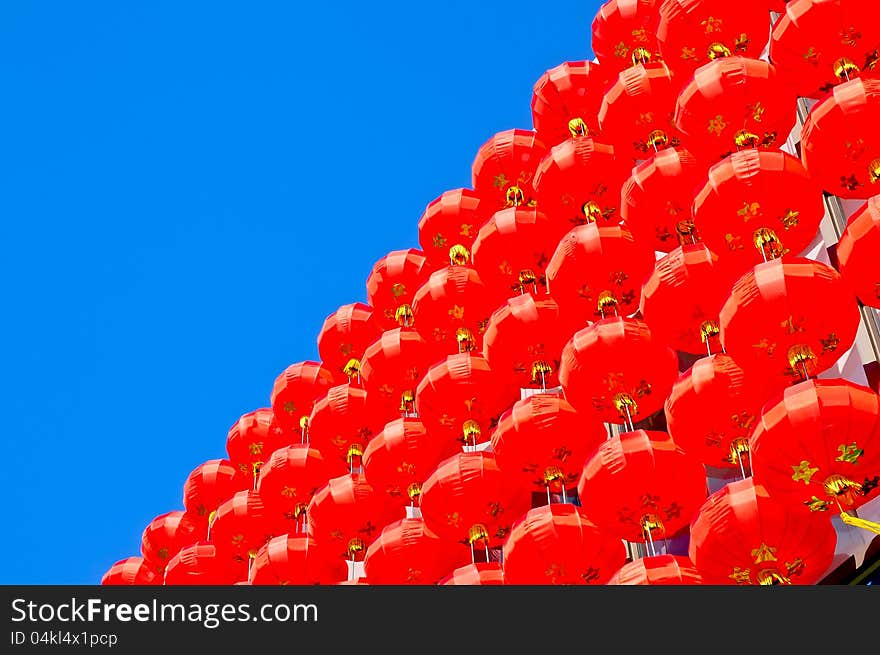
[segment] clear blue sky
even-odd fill
[[[207,459],[224,457],[226,431],[241,414],[268,404],[273,378],[291,362],[317,358],[316,337],[324,318],[342,304],[365,300],[365,281],[374,262],[390,250],[418,247],[417,222],[426,204],[446,190],[470,185],[470,166],[479,145],[499,130],[531,127],[531,88],[542,72],[567,60],[590,59],[590,24],[600,2],[542,2],[306,3],[275,1],[28,2],[11,0],[0,4],[0,126],[0,217],[3,246],[0,398],[4,423],[2,481],[5,515],[0,543],[0,584],[92,584],[118,559],[138,553],[141,532],[154,516],[182,507],[182,485],[189,471]]]

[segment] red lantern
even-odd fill
[[[691,520],[707,497],[706,472],[699,460],[677,445],[667,433],[654,431],[637,430],[616,435],[601,444],[585,464],[578,486],[579,496],[583,509],[600,528],[621,539],[633,542],[646,542],[652,544],[659,539],[667,539],[686,529]]]
[[[705,184],[696,195],[693,205],[693,220],[699,234],[708,247],[740,274],[754,265],[788,252],[795,254],[802,252],[814,239],[825,211],[822,192],[798,158],[781,151],[768,152],[750,149],[734,153],[711,167]]]
[[[510,377],[519,388],[535,388],[543,390],[558,386],[558,372],[562,350],[568,338],[567,332],[559,327],[560,314],[559,305],[549,296],[534,297],[530,293],[510,298],[492,314],[483,341],[483,354],[492,370],[505,378]]]
[[[264,505],[271,530],[274,534],[293,533],[303,532],[305,528],[305,512],[311,499],[318,489],[334,476],[334,467],[328,463],[320,452],[306,444],[294,444],[275,451],[261,469],[257,487],[257,491]]]
[[[419,242],[431,267],[435,269],[447,266],[451,263],[451,251],[454,247],[458,252],[463,248],[468,255],[479,229],[495,210],[495,203],[482,199],[477,192],[469,189],[460,188],[445,192],[428,204],[418,223]]]
[[[265,461],[276,449],[287,445],[285,435],[276,422],[271,408],[260,408],[242,415],[227,432],[226,448],[229,459],[238,469],[252,481],[251,486],[255,484],[260,468]]]
[[[596,413],[603,422],[633,424],[661,409],[678,375],[678,363],[676,353],[656,340],[645,322],[638,319],[613,317],[601,320],[576,333],[563,349],[559,378],[565,397],[579,411]]]
[[[702,243],[680,246],[657,261],[654,270],[644,283],[641,295],[640,311],[643,319],[650,327],[652,333],[659,342],[668,344],[673,349],[693,354],[709,353],[720,350],[718,321],[721,308],[728,295],[734,279],[728,267],[719,264],[719,258]]]
[[[770,388],[777,389],[790,384],[792,380],[806,379],[829,369],[854,342],[860,319],[856,299],[843,282],[838,272],[828,265],[804,258],[785,257],[757,265],[736,282],[720,313],[721,342],[725,350],[745,369],[765,378]]]
[[[762,406],[771,394],[761,376],[748,375],[729,354],[716,353],[699,359],[677,379],[665,404],[666,427],[675,442],[706,465],[718,468],[740,467],[744,478],[751,470],[748,441]]]
[[[399,506],[408,502],[416,502],[421,491],[421,486],[439,462],[460,450],[459,446],[451,441],[439,440],[429,433],[421,419],[413,417],[405,417],[390,422],[368,443],[363,456],[364,474],[371,485],[379,494],[387,494],[386,501]]]
[[[437,583],[438,585],[461,586],[494,585],[500,585],[504,584],[503,568],[501,564],[497,562],[476,562],[458,568],[454,570]]]
[[[880,137],[876,128],[880,118],[880,79],[855,79],[834,87],[830,94],[813,106],[804,123],[801,133],[801,156],[804,164],[818,184],[829,194],[851,199],[866,199],[880,192]]]
[[[379,316],[383,327],[387,330],[396,328],[402,325],[407,325],[407,317],[411,316],[411,306],[416,291],[428,278],[431,268],[424,253],[416,249],[391,251],[375,263],[366,281],[367,302]]]
[[[176,510],[158,516],[152,520],[142,533],[141,548],[141,553],[146,563],[159,573],[163,571],[172,557],[183,548],[188,546],[205,537],[206,529],[198,518],[187,512]]]
[[[630,160],[616,155],[614,147],[602,141],[597,141],[585,133],[562,142],[551,149],[541,160],[535,173],[534,184],[541,209],[555,225],[554,230],[558,233],[563,233],[572,227],[591,221],[613,225],[619,222],[620,188],[629,173]]]
[[[237,584],[243,580],[242,572],[247,572],[240,567],[231,566],[227,559],[221,556],[213,544],[200,541],[179,551],[169,562],[164,575],[164,586],[194,585],[232,585]]]
[[[467,563],[469,559],[467,551],[454,542],[442,540],[427,527],[422,519],[406,518],[391,523],[384,527],[379,536],[368,548],[364,560],[364,568],[367,578],[372,585],[433,585],[452,570]]]
[[[838,535],[830,521],[822,521],[798,512],[792,512],[790,506],[769,495],[767,489],[747,478],[727,485],[708,497],[691,524],[689,547],[689,557],[702,576],[704,584],[774,585],[779,584],[811,585],[818,582],[832,563]]]
[[[560,241],[546,269],[550,292],[559,305],[565,328],[577,330],[586,323],[612,314],[629,315],[638,309],[642,284],[653,269],[656,259],[655,254],[645,242],[638,241],[626,227],[619,225],[600,226],[594,222],[574,228]]]
[[[770,60],[795,85],[798,95],[818,99],[822,97],[838,84],[859,77],[877,76],[878,47],[880,49],[880,15],[875,4],[854,0],[798,0],[787,5],[773,27],[769,47]]]
[[[211,542],[216,546],[219,557],[227,559],[230,567],[238,567],[242,572],[241,579],[246,578],[249,558],[253,557],[257,550],[275,535],[266,509],[261,497],[256,491],[246,490],[237,493],[218,508],[215,518],[210,527],[209,536]]]
[[[489,440],[495,419],[516,400],[517,390],[511,383],[505,384],[491,369],[487,360],[480,353],[468,352],[450,356],[431,367],[418,386],[416,392],[416,410],[433,438],[445,443],[454,443],[475,445]]]
[[[621,540],[604,531],[594,523],[580,507],[566,503],[557,503],[531,509],[514,524],[504,547],[504,576],[506,584],[543,585],[603,585],[626,561],[627,553]]]
[[[814,512],[841,512],[845,523],[852,518],[849,512],[876,498],[880,480],[880,398],[872,389],[839,378],[808,380],[792,386],[766,404],[750,440],[754,466],[754,479],[779,501]],[[875,525],[874,531],[880,531],[880,526]]]
[[[681,148],[666,148],[654,154],[633,168],[631,176],[624,182],[621,191],[621,207],[620,214],[624,224],[632,233],[637,241],[649,244],[655,251],[669,252],[679,245],[695,243],[697,238],[691,214],[691,208],[694,196],[705,180],[705,169],[689,151]]]
[[[683,556],[669,555],[655,555],[641,558],[628,563],[621,567],[608,582],[609,585],[699,585],[703,584],[701,575],[688,558]]]
[[[504,472],[519,477],[521,484],[534,491],[560,493],[575,488],[582,472],[584,463],[598,445],[608,438],[607,428],[591,414],[578,413],[570,403],[560,396],[545,394],[536,394],[517,401],[511,409],[503,414],[491,438],[492,450],[498,464]]]
[[[533,179],[537,166],[546,153],[547,147],[532,130],[512,129],[497,133],[481,145],[472,164],[472,188],[485,199],[493,212],[504,208],[533,203],[535,198]]]
[[[600,63],[616,71],[620,71],[638,62],[661,59],[656,35],[659,18],[658,8],[662,0],[607,0],[599,8],[592,22],[591,37],[592,50]]]
[[[659,18],[657,26],[657,39],[662,59],[681,77],[686,78],[699,67],[710,62],[736,55],[758,59],[769,41],[769,16],[765,0],[747,0],[733,4],[725,0],[663,0],[659,5]]]
[[[128,557],[114,563],[101,579],[101,585],[163,585],[163,576],[158,574],[153,567],[146,563],[143,557]]]
[[[306,535],[282,534],[271,539],[256,552],[248,577],[249,583],[253,585],[301,585],[334,584],[347,578],[347,570],[344,562],[331,560],[321,556],[323,550],[314,539]]]
[[[341,306],[326,318],[317,339],[318,352],[325,366],[333,373],[336,385],[341,384],[356,376],[360,366],[360,361],[366,348],[383,332],[382,322],[380,317],[371,306],[361,303],[354,303]]]
[[[692,79],[680,90],[675,109],[674,123],[685,136],[688,149],[698,157],[709,162],[715,162],[743,148],[778,149],[786,140],[796,122],[796,95],[772,64],[762,60],[735,56],[718,59],[696,69]]]
[[[605,93],[598,116],[603,140],[613,145],[615,154],[619,158],[630,157],[634,160],[645,160],[663,148],[681,146],[681,135],[673,120],[680,83],[663,61],[644,64],[640,63],[622,71]]]
[[[607,82],[606,70],[597,63],[588,61],[568,61],[544,72],[534,85],[531,102],[532,119],[538,138],[548,147],[552,147],[573,136],[586,130],[592,133],[598,133],[599,125],[597,117]]]
[[[187,513],[202,520],[206,529],[216,509],[236,492],[252,487],[252,480],[226,459],[214,459],[205,462],[194,469],[187,478],[183,487],[183,504]]]
[[[500,469],[493,454],[481,451],[458,453],[440,463],[422,486],[421,511],[426,526],[439,537],[469,545],[473,553],[474,548],[481,546],[487,549],[502,546],[508,535],[512,524],[529,509],[531,501],[530,493]]]
[[[276,422],[295,439],[299,436],[300,442],[304,438],[302,433],[316,400],[325,394],[327,390],[335,384],[333,373],[318,362],[302,361],[291,365],[275,378],[270,400]]]
[[[880,268],[874,258],[880,250],[880,194],[870,199],[849,219],[849,223],[839,239],[836,250],[839,271],[843,279],[862,303],[871,307],[880,308]]]

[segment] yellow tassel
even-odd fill
[[[874,533],[880,535],[880,523],[854,517],[844,511],[839,514],[845,524],[865,529]]]

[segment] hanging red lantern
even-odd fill
[[[474,190],[463,188],[446,191],[428,204],[418,223],[419,243],[431,268],[435,269],[447,266],[451,263],[451,251],[469,253],[480,227],[495,212],[495,203],[484,199]]]
[[[369,441],[384,425],[381,414],[372,411],[367,399],[369,394],[363,389],[346,384],[330,388],[325,396],[317,401],[309,419],[309,446],[320,451],[335,476],[350,472],[362,465],[361,461],[364,449]]]
[[[597,526],[580,507],[565,502],[532,508],[514,524],[504,547],[504,578],[506,584],[541,585],[603,585],[626,562],[627,554],[623,542]]]
[[[344,562],[332,560],[321,556],[323,548],[312,538],[304,534],[296,535],[282,534],[271,539],[256,552],[248,576],[248,582],[252,585],[301,585],[334,584],[345,579],[348,574]]]
[[[407,325],[406,318],[411,315],[411,307],[416,290],[426,281],[432,269],[424,253],[417,249],[391,251],[375,263],[366,281],[367,302],[378,315],[383,326],[387,330],[396,328],[402,325]]]
[[[811,379],[789,387],[765,405],[750,441],[754,464],[754,479],[777,500],[818,514],[840,512],[845,523],[852,522],[851,512],[878,496],[877,490],[880,484],[880,397],[871,389],[844,379]],[[861,525],[880,534],[880,523]]]
[[[571,328],[577,330],[588,322],[616,314],[629,315],[637,311],[643,282],[654,268],[656,257],[648,244],[635,238],[628,228],[621,225],[601,226],[595,222],[575,227],[561,239],[546,269],[550,293],[559,305],[562,322],[568,332]]]
[[[533,204],[535,200],[533,180],[537,166],[546,153],[547,147],[532,130],[512,129],[497,133],[481,145],[472,164],[472,187],[487,203],[493,211],[514,206]]]
[[[363,456],[364,474],[371,485],[379,494],[387,494],[385,501],[399,506],[410,503],[416,504],[421,491],[421,486],[439,462],[461,450],[460,446],[451,441],[439,440],[429,433],[421,419],[413,417],[404,417],[390,422],[368,443]]]
[[[796,121],[796,95],[784,78],[779,75],[773,65],[763,60],[732,56],[715,60],[697,69],[691,79],[680,91],[676,104],[674,121],[686,140],[688,149],[699,158],[711,163],[720,160],[741,149],[752,148],[775,150],[784,144]]]
[[[371,585],[434,585],[452,570],[467,563],[470,559],[467,551],[454,542],[441,539],[429,529],[421,518],[405,518],[391,523],[384,527],[376,540],[368,547],[364,560],[364,570]]]
[[[694,196],[705,180],[705,169],[688,150],[681,148],[665,148],[655,153],[634,167],[630,176],[623,184],[621,191],[621,220],[639,242],[647,242],[655,251],[669,252],[680,245],[696,243],[698,239],[691,215],[691,208]]]
[[[678,363],[676,353],[653,338],[649,325],[639,319],[613,317],[601,320],[574,334],[563,350],[559,376],[566,399],[579,411],[596,413],[602,421],[610,423],[626,423],[631,425],[661,409],[678,375]]]
[[[856,212],[852,215],[838,242],[836,250],[839,271],[844,281],[863,304],[871,307],[880,308],[880,270],[874,258],[880,250],[880,194],[870,199]]]
[[[687,557],[674,555],[657,555],[637,559],[622,566],[609,580],[608,585],[703,585],[701,574]]]
[[[242,571],[246,576],[246,570],[239,567],[230,566],[228,560],[219,554],[214,544],[200,541],[179,551],[169,562],[164,575],[164,586],[199,585],[236,585],[244,579]]]
[[[786,256],[757,265],[736,282],[720,313],[720,335],[723,348],[747,371],[764,377],[771,389],[780,389],[794,381],[812,377],[830,368],[854,342],[860,319],[857,302],[835,269],[823,263],[804,258]]]
[[[197,517],[187,512],[176,510],[158,516],[152,520],[142,533],[141,546],[141,553],[146,563],[159,573],[163,571],[172,557],[183,548],[192,544],[206,536],[206,528]]]
[[[786,253],[799,254],[813,241],[825,212],[822,192],[798,158],[781,151],[762,151],[751,149],[734,153],[710,168],[706,182],[696,195],[693,204],[693,220],[697,230],[705,244],[739,274],[759,263]]]
[[[205,462],[194,469],[187,478],[183,487],[183,504],[186,511],[189,515],[200,518],[206,528],[217,508],[235,493],[252,487],[252,479],[243,473],[227,459],[213,459]]]
[[[769,47],[769,59],[794,84],[799,96],[820,99],[836,85],[858,77],[875,77],[880,71],[877,65],[880,42],[880,13],[875,5],[857,0],[797,0],[786,5],[781,16],[773,26]]]
[[[321,453],[307,444],[295,444],[275,450],[261,469],[257,487],[257,491],[265,507],[267,519],[273,534],[293,533],[305,532],[305,512],[311,499],[319,488],[335,475],[335,469],[326,461]]]
[[[658,8],[663,0],[607,0],[599,8],[592,22],[591,29],[591,40],[592,50],[601,65],[606,66],[615,71],[619,71],[629,67],[634,63],[661,59],[657,37],[657,28],[659,20]]]
[[[157,573],[154,568],[144,561],[144,557],[127,557],[116,562],[102,576],[100,584],[105,586],[116,585],[163,585],[163,576]]]
[[[792,511],[789,505],[768,494],[767,489],[749,478],[726,485],[708,497],[690,526],[689,557],[702,576],[704,584],[723,585],[769,585],[786,584],[809,585],[818,583],[833,561],[838,536],[831,522],[818,520],[805,514]]]
[[[831,93],[811,108],[801,131],[801,156],[804,164],[814,179],[827,193],[849,199],[866,199],[880,192],[880,137],[876,128],[880,118],[880,79],[855,79],[834,87]]]
[[[333,561],[343,560],[362,561],[368,547],[379,535],[383,527],[400,518],[399,508],[388,504],[384,494],[377,493],[362,474],[354,473],[330,479],[313,497],[308,508],[308,535],[314,538],[326,555]]]
[[[437,583],[438,585],[461,586],[494,585],[500,585],[504,584],[503,568],[499,562],[477,562],[457,568]]]
[[[462,452],[441,462],[421,487],[421,513],[427,527],[441,538],[469,545],[473,554],[475,548],[485,548],[488,556],[488,549],[502,546],[508,535],[512,524],[531,507],[531,494],[500,469],[493,454],[483,451]]]
[[[307,421],[316,400],[335,384],[334,374],[320,363],[311,361],[303,361],[292,364],[276,377],[270,397],[270,403],[276,422],[289,434],[291,439],[304,440],[303,431],[307,426]]]
[[[681,77],[686,78],[698,68],[719,58],[727,58],[734,55],[758,59],[769,41],[769,16],[765,0],[747,0],[734,4],[721,0],[663,0],[659,4],[659,17],[657,25],[657,39],[662,59]]]
[[[601,127],[602,139],[612,145],[617,158],[629,157],[633,160],[645,160],[663,148],[681,146],[682,135],[673,120],[678,95],[681,84],[664,62],[640,63],[621,71],[605,92],[598,118]]]
[[[605,226],[619,223],[620,187],[629,174],[630,160],[615,155],[615,148],[600,138],[599,142],[586,133],[568,139],[553,147],[539,162],[534,177],[534,186],[541,209],[552,222],[556,233],[564,233],[573,226],[596,220]]]
[[[287,445],[288,438],[277,424],[272,408],[259,408],[241,416],[232,426],[227,433],[226,448],[229,460],[246,476],[251,480],[251,487],[255,484],[260,468],[265,461],[276,449]]]
[[[532,388],[544,390],[558,386],[558,372],[562,350],[568,338],[566,331],[559,328],[560,312],[558,304],[549,296],[534,297],[528,293],[509,299],[492,314],[483,341],[483,354],[492,370],[506,378],[510,377],[518,388]]]
[[[599,446],[585,464],[578,486],[579,497],[584,510],[600,528],[617,537],[629,541],[653,544],[660,539],[667,539],[685,530],[708,495],[706,473],[700,461],[688,453],[665,432],[638,430],[613,436]]]
[[[596,62],[586,61],[566,61],[543,73],[534,85],[531,102],[531,108],[533,123],[538,139],[548,147],[552,147],[583,131],[584,127],[591,133],[599,133],[598,113],[607,82],[606,70]]]
[[[360,361],[366,348],[383,332],[381,317],[371,306],[359,302],[341,306],[326,318],[317,339],[318,351],[324,365],[333,373],[336,385],[341,384],[356,376],[360,366]]]
[[[755,426],[762,406],[772,393],[761,376],[748,375],[729,354],[716,353],[699,359],[677,379],[665,403],[666,428],[675,442],[706,465],[717,468],[740,467],[744,477],[751,472],[749,453],[749,438]]]
[[[494,373],[485,357],[475,352],[466,352],[447,357],[430,368],[417,387],[415,403],[418,414],[434,438],[446,444],[452,443],[474,445],[488,441],[495,419],[516,400],[519,391],[512,384],[501,379]]]
[[[246,578],[249,559],[253,557],[258,549],[274,536],[268,513],[259,493],[252,490],[246,490],[237,493],[219,507],[209,530],[209,541],[216,546],[219,557],[227,559],[231,568],[240,567],[243,572],[241,579]]]
[[[649,325],[654,338],[676,350],[694,354],[702,354],[720,351],[719,334],[719,313],[735,279],[729,268],[720,263],[718,258],[703,242],[680,246],[657,261],[653,271],[645,281],[641,294],[640,310],[642,318]]]
[[[582,472],[584,463],[596,447],[608,438],[608,431],[600,421],[590,414],[577,412],[573,406],[559,395],[536,394],[517,401],[512,408],[503,414],[491,438],[492,450],[498,464],[505,473],[518,477],[521,484],[534,492],[561,493],[575,488]]]

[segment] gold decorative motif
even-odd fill
[[[296,404],[292,401],[287,401],[283,403],[283,410],[285,413],[292,414],[296,411]]]
[[[438,248],[443,248],[447,242],[447,240],[442,234],[438,233],[434,235],[432,242],[433,247]]]
[[[281,496],[288,498],[294,498],[297,494],[296,488],[288,486],[284,486],[280,493]]]
[[[733,572],[728,577],[734,581],[737,585],[747,585],[751,584],[751,574],[749,568],[743,569],[739,567],[734,567]]]
[[[707,51],[707,56],[709,60],[713,60],[731,56],[731,52],[729,48],[720,42],[714,42],[709,47]]]
[[[761,122],[766,108],[762,106],[760,102],[758,102],[754,105],[750,105],[746,106],[746,111],[751,114],[752,119],[757,122]]]
[[[721,134],[727,127],[727,123],[722,115],[720,114],[715,117],[709,120],[708,127],[708,132],[717,136]]]
[[[471,237],[474,226],[470,224],[461,224],[460,229],[460,233],[459,231],[460,236]]]
[[[818,58],[820,54],[814,46],[810,46],[807,50],[808,51],[801,56],[807,62],[814,65],[818,65]]]
[[[798,576],[802,574],[805,568],[805,563],[801,558],[797,558],[793,561],[785,563],[785,568],[787,572],[788,576]]]
[[[877,184],[880,180],[880,158],[874,160],[868,165],[869,171],[869,180],[871,184]]]
[[[852,464],[857,464],[859,459],[864,455],[864,450],[859,448],[855,442],[848,445],[844,444],[839,445],[837,449],[840,454],[834,460],[838,462],[844,462]]]
[[[811,468],[808,460],[802,460],[798,466],[792,466],[793,474],[791,477],[794,482],[802,481],[806,484],[810,483],[813,476],[819,471],[818,467]]]
[[[508,179],[503,172],[493,177],[493,185],[495,188],[502,189],[508,187]]]
[[[723,27],[723,22],[721,19],[709,16],[699,24],[704,27],[706,35],[713,33],[722,31]]]
[[[803,503],[808,507],[811,512],[824,511],[828,511],[831,505],[826,501],[820,499],[814,495],[811,499]]]
[[[395,283],[390,290],[393,297],[397,299],[406,294],[406,286],[402,283]]]
[[[263,442],[253,442],[248,445],[249,454],[253,456],[262,454],[264,446]]]
[[[847,190],[851,191],[855,190],[863,184],[858,180],[854,174],[851,174],[847,176],[840,176],[840,183],[843,188]]]
[[[788,335],[805,332],[804,324],[805,320],[801,317],[796,320],[791,314],[787,319],[783,320],[779,325]]]
[[[820,343],[822,344],[822,353],[833,352],[838,348],[840,341],[835,333],[830,333],[826,339],[820,339]]]
[[[862,38],[862,34],[853,26],[841,29],[840,32],[841,44],[852,47],[857,46],[857,41]]]
[[[748,48],[750,44],[750,38],[747,33],[742,33],[734,40],[734,49],[739,53],[745,52]]]
[[[599,578],[599,570],[592,567],[590,567],[583,573],[580,576],[586,584],[591,584],[596,582]]]
[[[794,227],[796,227],[799,223],[799,211],[795,210],[788,209],[784,215],[780,217],[780,221],[786,231]]]
[[[693,61],[697,59],[696,55],[696,51],[694,47],[683,46],[681,52],[680,58],[685,61]]]
[[[614,56],[618,58],[625,58],[629,50],[628,45],[622,41],[615,45],[614,52]]]
[[[465,312],[465,308],[461,306],[457,305],[453,305],[453,307],[449,309],[447,313],[451,317],[455,320],[463,320]]]
[[[737,212],[738,216],[743,219],[743,222],[747,222],[752,218],[761,215],[761,206],[759,202],[749,202],[745,201],[743,205]]]
[[[751,551],[751,556],[755,558],[754,561],[755,564],[761,564],[770,561],[777,561],[777,557],[775,555],[778,549],[774,547],[771,547],[762,542],[759,547]]]

